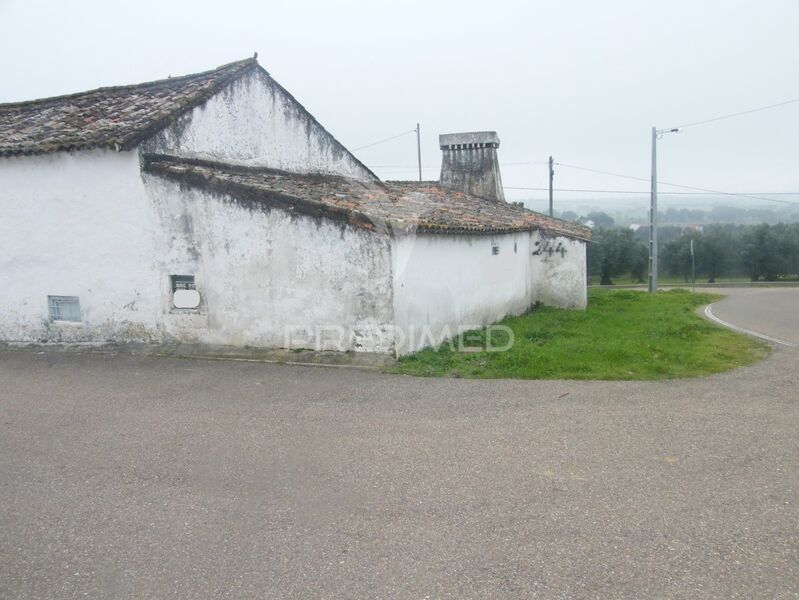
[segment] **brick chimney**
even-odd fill
[[[439,135],[439,144],[443,154],[440,181],[441,185],[483,198],[496,201],[505,201],[498,162],[497,151],[500,141],[495,131],[446,134]]]

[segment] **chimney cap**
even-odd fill
[[[498,147],[500,141],[496,131],[481,131],[479,132],[470,132],[443,134],[439,135],[439,144],[442,149],[451,146],[470,144],[489,144]]]

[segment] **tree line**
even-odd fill
[[[799,204],[775,207],[765,206],[759,206],[743,208],[734,206],[718,205],[708,210],[670,207],[663,211],[658,211],[658,222],[664,225],[699,225],[728,223],[733,224],[759,224],[764,223],[773,224],[799,222]],[[618,214],[616,219],[607,213],[596,210],[580,217],[576,212],[568,211],[558,212],[557,216],[565,220],[586,222],[591,221],[596,226],[605,226],[624,225],[648,219],[642,210],[635,214],[629,212]]]
[[[799,279],[799,223],[780,224],[734,225],[725,224],[707,225],[700,229],[685,229],[678,226],[658,227],[659,271],[661,275],[679,276],[687,283],[692,278],[691,240],[694,244],[696,279],[714,283],[718,277],[745,277],[752,281],[773,281]],[[614,278],[629,277],[635,282],[643,283],[648,278],[648,227],[642,227],[637,230],[604,226],[593,229],[593,239],[588,248],[588,273],[604,285],[611,285]]]

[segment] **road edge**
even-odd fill
[[[714,302],[705,306],[703,312],[706,317],[712,321],[722,326],[737,332],[764,340],[774,344],[781,345],[787,347],[794,348],[799,347],[799,344],[776,338],[737,326],[722,319],[713,314],[712,308],[718,302]]]

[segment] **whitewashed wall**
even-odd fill
[[[480,235],[405,235],[394,238],[392,249],[394,288],[394,312],[396,328],[396,354],[402,355],[436,343],[465,329],[480,327],[495,323],[507,315],[523,314],[538,301],[563,308],[584,308],[586,299],[585,243],[565,238],[554,238],[535,231],[494,236]],[[499,245],[499,254],[492,254],[492,247]]]
[[[494,323],[508,314],[519,314],[529,309],[535,300],[529,285],[529,234],[525,233],[495,236],[479,235],[464,236],[434,235],[400,236],[394,239],[392,254],[394,269],[394,308],[396,328],[404,333],[397,335],[397,354],[402,355],[432,344],[427,332],[432,333],[435,342],[440,343],[445,338],[457,335],[459,328],[474,328]],[[492,255],[492,247],[495,243],[499,245],[499,254]]]
[[[78,341],[157,341],[160,303],[158,275],[153,266],[153,241],[154,215],[143,192],[137,152],[92,151],[0,159],[0,340],[33,342]],[[48,316],[47,295],[79,296],[83,323],[50,323]]]
[[[458,327],[479,327],[525,311],[537,301],[566,308],[584,308],[586,300],[584,242],[548,237],[535,232],[492,236],[402,235],[394,239],[323,219],[313,219],[255,205],[243,205],[223,196],[185,189],[154,176],[141,176],[137,152],[94,151],[0,159],[0,340],[28,342],[161,342],[178,341],[270,347],[305,347],[380,352],[395,351],[401,355],[458,333]],[[172,309],[169,275],[194,275],[203,301],[197,312]],[[81,324],[49,321],[47,295],[79,296],[82,314]],[[492,243],[499,244],[499,255],[491,254]]]
[[[571,309],[585,309],[587,302],[587,243],[582,241],[560,236],[554,237],[546,236],[535,231],[531,236],[531,275],[536,300],[546,305]]]
[[[144,144],[143,151],[255,166],[266,167],[301,173],[315,172],[340,175],[360,179],[374,179],[373,175],[323,128],[297,101],[271,79],[264,71],[258,69],[237,80],[203,104],[183,116],[172,126],[166,129]]]
[[[243,204],[225,196],[210,194],[198,189],[180,189],[178,184],[147,175],[147,189],[157,216],[156,230],[161,236],[156,268],[165,287],[171,274],[194,275],[203,301],[198,314],[170,310],[167,287],[162,294],[166,337],[214,344],[388,352],[393,348],[390,245],[388,237],[336,222],[295,215],[257,203]]]
[[[289,215],[285,211],[243,206],[225,198],[185,189],[150,175],[142,179],[137,152],[92,151],[0,160],[0,342],[190,342],[271,347],[316,347],[358,351],[391,352],[393,342],[389,238],[329,221]],[[203,301],[198,312],[174,310],[171,303],[170,275],[194,275]],[[47,295],[79,296],[82,322],[50,322]]]

